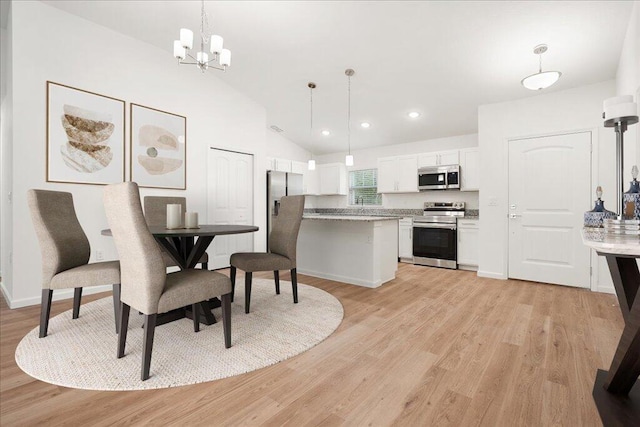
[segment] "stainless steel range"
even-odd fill
[[[457,269],[457,218],[465,215],[465,202],[450,202],[446,203],[436,202],[425,202],[423,216],[414,217],[413,224],[413,255],[415,264],[422,265]]]

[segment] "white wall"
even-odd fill
[[[640,2],[635,1],[625,37],[616,76],[616,95],[634,95],[636,103],[640,104]],[[625,177],[630,177],[630,169],[632,165],[636,164],[640,166],[640,134],[639,125],[630,126],[624,136],[625,146]]]
[[[266,151],[266,157],[284,158],[290,160],[306,162],[310,157],[310,152],[295,144],[283,135],[268,128],[266,131],[266,142],[267,146]],[[266,174],[266,162],[263,166]]]
[[[615,80],[587,86],[541,95],[516,101],[479,106],[479,142],[481,162],[480,223],[480,244],[479,275],[498,278],[506,278],[508,274],[508,222],[507,218],[508,188],[508,140],[520,137],[537,136],[580,130],[592,130],[594,144],[592,186],[603,185],[605,203],[612,211],[615,204],[615,137],[613,130],[602,127],[602,100],[615,95]],[[599,290],[612,291],[608,273],[600,276]],[[593,207],[585,204],[585,212]]]
[[[142,195],[176,195],[188,197],[189,210],[197,211],[206,218],[207,162],[207,147],[223,148],[255,154],[254,189],[255,198],[254,217],[261,231],[254,235],[255,248],[265,247],[265,190],[264,159],[268,152],[265,109],[218,78],[215,70],[202,75],[195,67],[179,66],[172,57],[170,50],[162,50],[97,25],[39,2],[13,2],[11,34],[14,52],[21,52],[13,58],[13,144],[14,185],[13,228],[21,232],[13,237],[13,278],[7,289],[12,307],[38,303],[41,285],[40,254],[26,202],[26,193],[29,188],[42,188],[72,192],[79,219],[90,241],[94,255],[97,249],[104,251],[106,259],[117,259],[117,254],[112,239],[100,235],[100,229],[108,228],[102,202],[102,186],[45,183],[45,176],[45,84],[49,80],[187,116],[187,191],[142,189]],[[278,149],[284,157],[299,156],[298,147],[285,140],[279,140]],[[37,62],[27,53],[33,51],[34,46],[38,47]]]
[[[13,108],[12,71],[12,53],[11,36],[12,23],[11,12],[12,6],[10,3],[7,29],[2,29],[1,35],[0,56],[2,79],[2,92],[0,110],[0,230],[0,266],[2,277],[2,291],[8,301],[12,291],[13,273],[10,265],[12,249],[13,229],[12,225],[13,213],[11,207],[10,196],[12,189],[12,175],[13,171],[12,162],[12,138],[13,134],[12,123]]]
[[[352,151],[354,158],[354,166],[347,169],[354,170],[377,168],[377,158],[384,157],[459,149],[478,146],[478,138],[476,134],[458,136],[376,147]],[[448,201],[464,201],[469,209],[478,209],[478,192],[463,192],[455,190],[447,191],[429,191],[416,193],[398,194],[383,194],[382,201],[384,208],[410,209],[422,209],[425,201],[443,202]],[[316,196],[313,205],[317,208],[347,208],[348,196]],[[327,163],[344,162],[346,152],[316,156],[317,164]]]

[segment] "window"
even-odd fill
[[[364,170],[351,171],[349,174],[349,205],[381,205],[381,196],[377,191],[377,169],[368,169]]]

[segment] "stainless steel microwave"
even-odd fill
[[[460,165],[446,165],[444,166],[437,166],[423,167],[418,169],[418,188],[420,191],[433,190],[460,189]]]

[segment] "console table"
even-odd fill
[[[638,292],[640,285],[640,274],[636,260],[640,258],[640,236],[622,236],[607,234],[601,229],[586,229],[582,231],[583,244],[597,251],[597,254],[606,258],[625,324],[624,329],[609,371],[598,370],[593,391],[593,397],[604,426],[631,426],[640,424],[640,384],[637,380],[640,374],[640,298]]]

